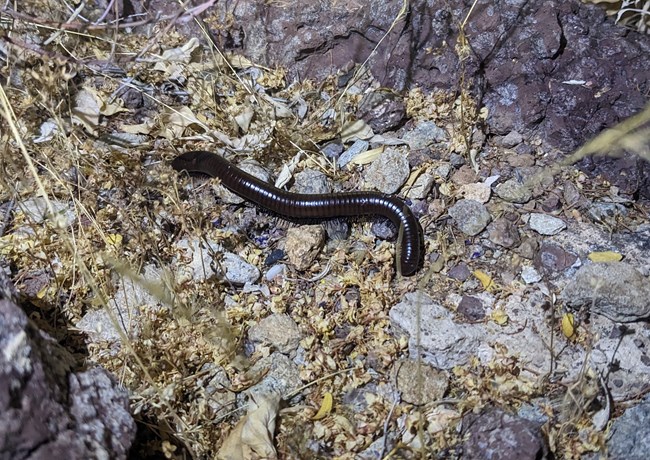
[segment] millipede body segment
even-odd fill
[[[219,179],[224,186],[236,194],[274,213],[292,219],[324,220],[341,217],[352,217],[372,215],[379,215],[388,218],[402,233],[401,248],[399,260],[402,275],[413,275],[420,264],[423,237],[420,225],[408,206],[399,197],[371,191],[328,194],[298,194],[279,189],[241,170],[219,155],[205,151],[191,151],[180,155],[172,161],[172,167],[177,170],[205,174]]]

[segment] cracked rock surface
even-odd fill
[[[128,410],[128,395],[104,369],[98,367],[80,371],[73,370],[73,357],[50,337],[36,328],[21,309],[11,301],[2,299],[0,303],[0,431],[0,458],[6,459],[85,458],[101,458],[124,459],[135,436],[135,423]]]

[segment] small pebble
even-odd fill
[[[447,274],[450,278],[460,281],[464,281],[469,278],[471,274],[468,266],[464,263],[459,263],[459,264],[450,269]]]
[[[408,188],[406,195],[408,198],[415,199],[424,199],[428,195],[431,190],[433,186],[435,181],[433,175],[428,173],[424,173],[419,176],[415,181],[412,186]]]
[[[564,221],[560,219],[550,215],[538,213],[532,213],[528,223],[531,229],[532,229],[540,234],[549,236],[557,234],[566,228],[566,225]]]
[[[485,316],[485,308],[481,300],[475,297],[465,295],[458,306],[457,311],[462,314],[471,321],[477,321],[482,320]]]
[[[495,192],[499,197],[508,202],[521,204],[526,203],[531,200],[532,196],[531,189],[527,186],[515,179],[510,179],[496,187]]]
[[[447,135],[445,130],[439,127],[434,123],[430,121],[425,121],[416,125],[414,129],[404,134],[403,139],[409,146],[411,149],[415,150],[427,147],[437,142],[441,142],[447,140]]]
[[[311,266],[324,243],[325,233],[321,225],[304,225],[299,227],[293,227],[288,229],[285,247],[290,262],[299,270],[306,270]]]
[[[305,194],[323,194],[330,193],[331,189],[329,181],[326,175],[320,171],[307,169],[302,171],[301,171],[294,176],[295,183],[291,191],[296,193]]]
[[[400,151],[393,149],[387,149],[381,154],[379,158],[368,167],[365,174],[365,180],[368,185],[384,193],[391,194],[396,193],[406,181],[410,173],[410,167],[405,155]]]
[[[358,140],[353,143],[351,147],[342,154],[340,156],[337,163],[340,168],[345,166],[357,156],[367,150],[369,146],[368,142],[364,140]]]
[[[526,284],[532,284],[541,281],[542,277],[539,273],[534,267],[530,266],[526,266],[522,269],[521,276]]]
[[[461,199],[448,210],[448,212],[458,228],[464,233],[470,236],[474,236],[481,232],[487,226],[491,219],[489,212],[483,204],[473,200]]]
[[[493,243],[506,248],[512,248],[518,246],[521,242],[518,229],[514,224],[505,218],[502,217],[492,222],[488,227],[488,237]]]
[[[511,148],[523,142],[523,137],[518,131],[512,131],[501,139],[501,145],[507,148]]]
[[[287,267],[283,264],[279,264],[272,266],[267,272],[265,276],[266,280],[270,281],[283,274],[286,268]]]
[[[337,159],[342,153],[344,148],[340,140],[336,140],[326,144],[320,148],[321,152],[328,158],[332,158]]]

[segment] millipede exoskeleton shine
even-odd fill
[[[279,189],[241,170],[217,154],[204,151],[191,151],[178,156],[172,163],[172,167],[177,170],[205,174],[219,179],[223,185],[236,194],[274,213],[292,219],[322,220],[343,217],[354,217],[368,215],[379,215],[388,218],[402,232],[401,249],[399,260],[402,275],[412,275],[416,271],[420,263],[422,240],[422,231],[416,218],[406,204],[399,197],[371,191],[328,194],[298,194]]]

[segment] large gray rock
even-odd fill
[[[28,319],[20,307],[8,300],[2,299],[0,303],[0,434],[0,459],[29,460],[58,458],[79,459],[103,458],[122,459],[126,457],[136,432],[135,423],[128,410],[128,395],[106,371],[100,368],[93,368],[83,371],[73,371],[73,357],[49,336],[36,328]]]
[[[567,304],[575,308],[585,306],[595,313],[603,315],[617,322],[629,322],[636,321],[650,317],[650,285],[647,278],[642,275],[632,265],[622,262],[612,263],[594,263],[586,265],[580,268],[573,279],[563,290],[562,296]]]
[[[622,416],[613,423],[610,432],[610,438],[607,443],[608,451],[608,458],[612,460],[644,460],[650,458],[650,398],[646,397],[641,404],[626,410]]]

